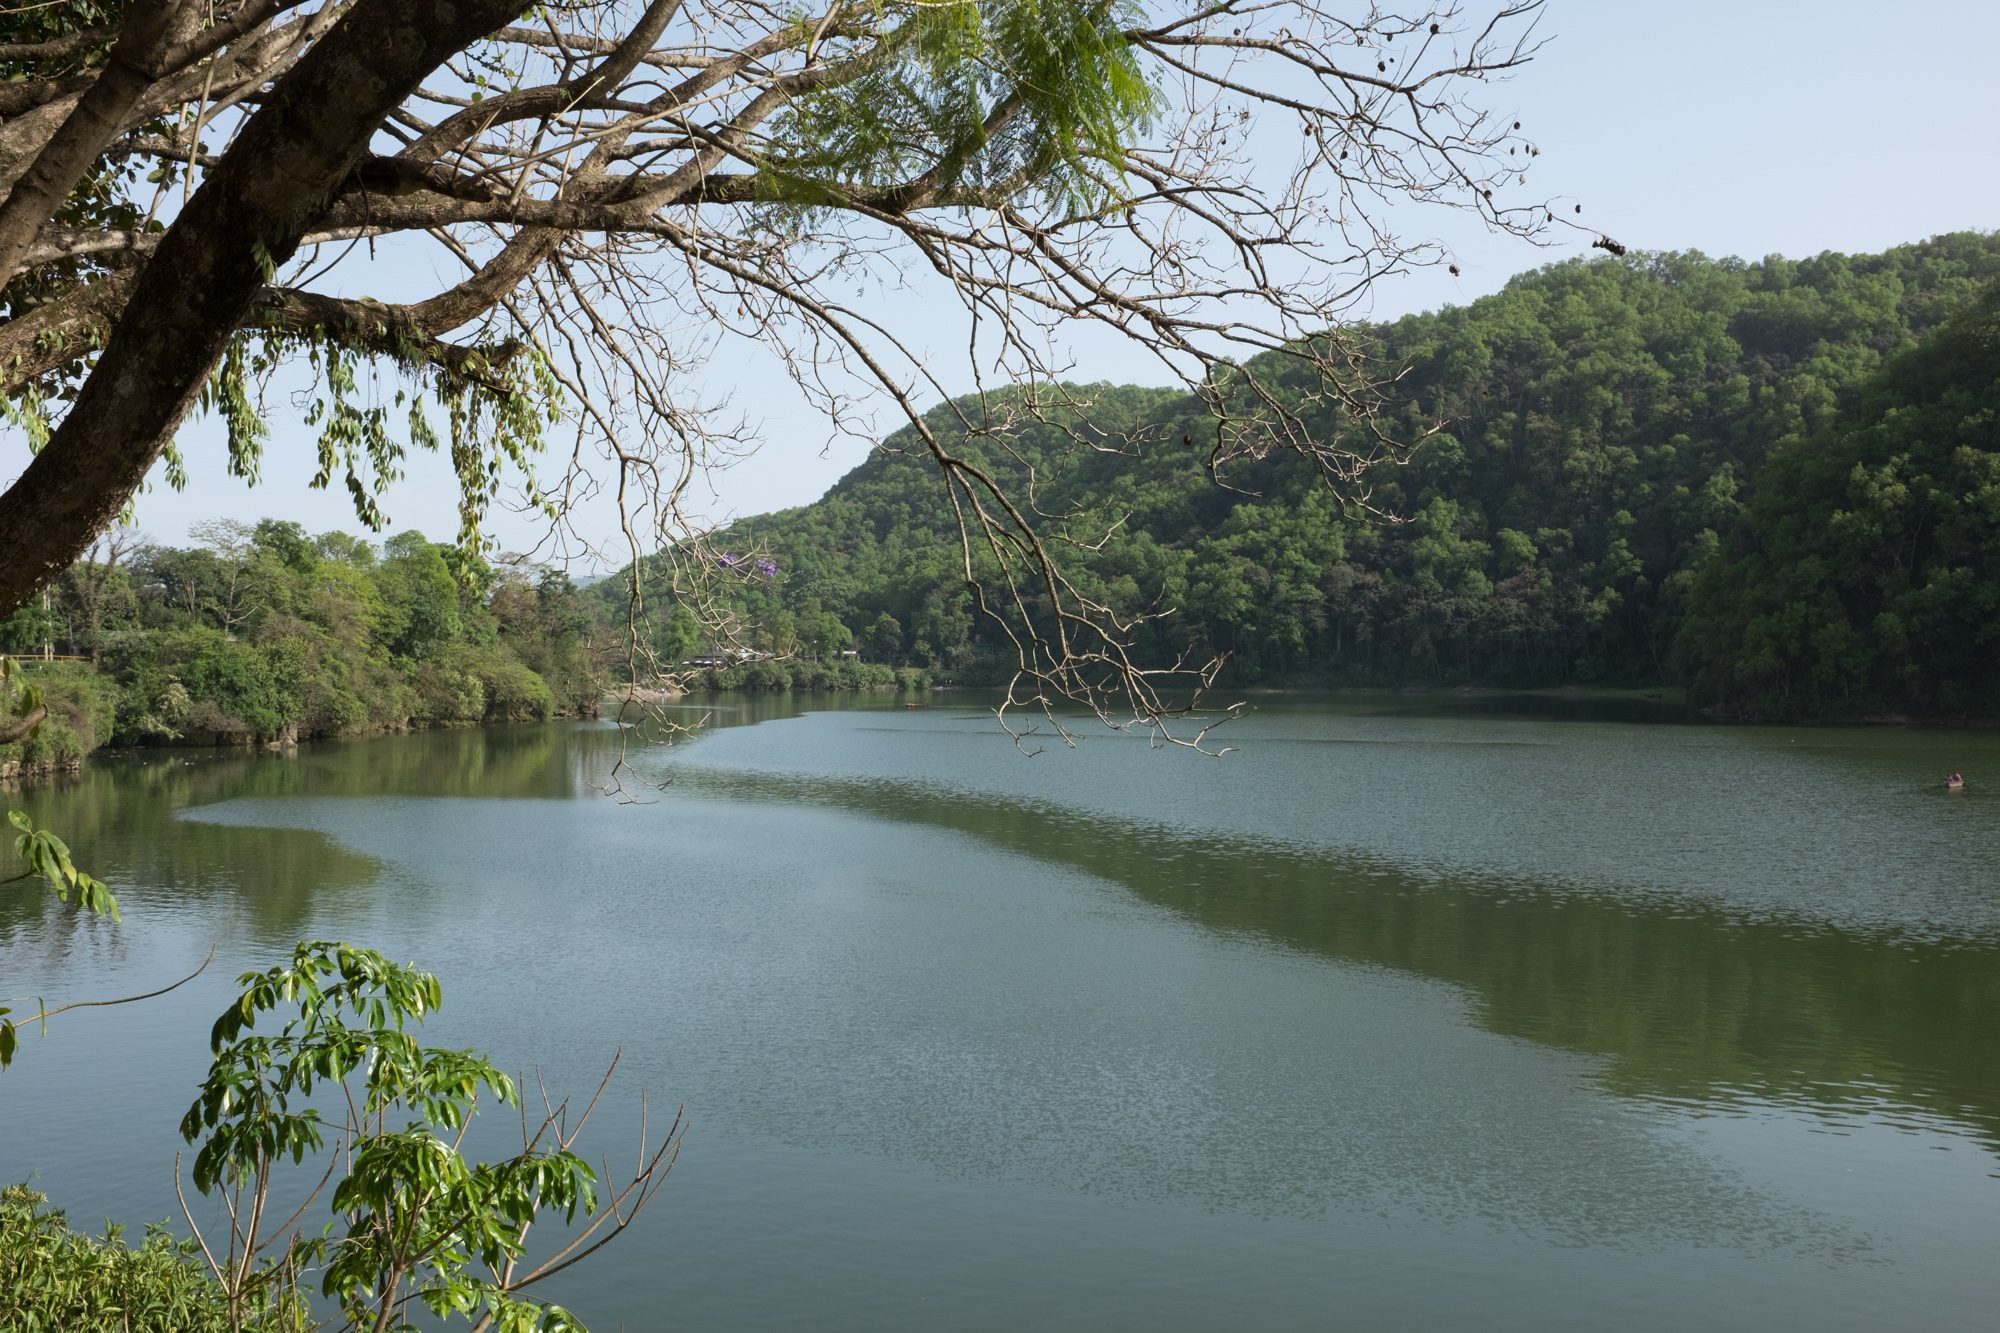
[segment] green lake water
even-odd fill
[[[119,893],[123,925],[94,923],[18,886],[0,900],[0,992],[57,999],[146,990],[220,950],[210,974],[158,1001],[64,1018],[0,1077],[0,1177],[33,1177],[80,1222],[169,1216],[177,1121],[206,1065],[205,1034],[238,972],[274,961],[299,937],[344,937],[433,967],[446,991],[428,1040],[486,1047],[507,1067],[584,1090],[616,1049],[624,1060],[591,1143],[624,1165],[643,1092],[690,1125],[672,1181],[634,1231],[554,1290],[596,1329],[1846,1329],[1991,1327],[2000,1289],[2000,733],[1706,728],[1614,717],[1565,700],[1268,699],[1222,734],[1236,751],[1218,760],[1107,734],[1026,757],[972,699],[914,712],[881,700],[714,700],[703,735],[660,749],[592,724],[444,732],[308,747],[290,758],[152,752],[19,797]],[[598,791],[622,757],[625,800]]]

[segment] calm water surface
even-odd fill
[[[21,798],[119,892],[124,925],[88,923],[34,893],[0,897],[0,990],[55,998],[130,992],[185,972],[219,941],[213,974],[147,1005],[67,1017],[0,1079],[0,1177],[37,1179],[77,1220],[168,1216],[176,1123],[206,1065],[204,1034],[237,972],[274,961],[300,936],[347,937],[437,969],[447,1003],[426,1034],[577,1089],[625,1053],[595,1146],[624,1161],[643,1089],[691,1122],[672,1182],[636,1230],[556,1292],[598,1329],[1850,1328],[1987,1326],[2000,1304],[2000,734],[1702,728],[1534,715],[1518,702],[1423,708],[1392,700],[1264,699],[1219,761],[1111,735],[1026,758],[976,705],[722,699],[695,741],[626,751],[628,802],[597,793],[621,749],[617,730],[588,724],[450,732],[312,747],[289,759],[154,753]],[[1974,780],[1955,796],[1935,784],[1952,767]]]

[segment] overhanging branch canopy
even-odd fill
[[[1199,463],[1225,484],[1232,459],[1286,448],[1310,457],[1347,500],[1365,506],[1364,469],[1425,435],[1375,419],[1383,368],[1339,327],[1376,277],[1445,257],[1436,244],[1402,239],[1391,206],[1409,200],[1459,209],[1528,238],[1561,220],[1523,190],[1534,143],[1481,97],[1534,54],[1541,0],[1470,10],[1453,0],[1405,15],[1324,0],[1076,0],[826,0],[803,14],[751,0],[584,0],[532,10],[514,0],[95,0],[0,17],[0,316],[0,387],[42,450],[0,497],[0,613],[19,605],[126,505],[195,403],[241,403],[244,376],[294,353],[387,359],[453,402],[485,401],[512,429],[499,451],[521,457],[556,385],[573,438],[563,478],[536,492],[548,505],[592,488],[616,493],[633,557],[698,537],[681,505],[692,479],[739,439],[700,399],[700,361],[738,338],[770,349],[837,428],[869,392],[896,404],[932,452],[966,542],[966,580],[1018,649],[1027,694],[1124,695],[1148,719],[1169,707],[1118,618],[1075,592],[1043,541],[1058,523],[940,442],[921,409],[971,382],[1006,389],[1005,413],[1053,403],[1074,423],[1081,400],[1060,390],[1065,326],[1079,320],[1131,340],[1201,399],[1213,417]],[[973,359],[953,373],[933,365],[850,295],[858,272],[913,274],[960,305]],[[398,235],[441,247],[465,272],[445,290],[385,304],[334,299],[314,284]],[[496,485],[492,441],[458,437],[468,542]],[[378,519],[364,458],[335,456],[365,517]],[[1308,409],[1332,403],[1346,424],[1330,438],[1308,427]],[[990,398],[966,424],[990,433],[1002,405]],[[258,447],[248,423],[232,445]]]

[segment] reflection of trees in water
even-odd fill
[[[1832,1115],[1906,1109],[1970,1126],[1989,1147],[2000,1147],[2000,1069],[1989,1059],[1991,1015],[2000,1011],[2000,947],[1990,942],[1935,942],[1803,923],[1749,920],[1688,900],[1592,894],[1503,879],[1419,879],[1389,865],[1208,838],[1185,838],[983,794],[959,795],[911,784],[689,770],[683,787],[742,799],[831,805],[883,819],[941,827],[1106,880],[1217,931],[1251,936],[1347,962],[1382,965],[1454,983],[1474,996],[1479,1024],[1496,1033],[1604,1058],[1602,1085],[1620,1095],[1714,1106],[1765,1102]]]
[[[559,723],[434,730],[322,746],[302,751],[295,765],[263,765],[257,776],[266,785],[233,793],[240,796],[348,796],[419,795],[566,799],[582,794],[589,760],[616,741],[615,729]]]
[[[304,929],[322,895],[372,882],[381,870],[378,861],[311,830],[243,826],[179,817],[181,812],[239,799],[403,795],[570,798],[581,794],[618,739],[614,728],[552,724],[441,730],[303,747],[296,755],[160,749],[92,763],[72,779],[24,788],[16,803],[68,841],[80,860],[124,895],[165,895],[194,901],[227,895],[261,935],[290,940]],[[54,948],[72,932],[52,928],[56,919],[74,914],[41,892],[0,891],[0,943],[10,944],[32,923]]]
[[[376,875],[378,863],[311,831],[238,827],[177,818],[179,811],[233,798],[263,784],[263,770],[283,761],[247,759],[186,762],[178,758],[93,767],[61,789],[38,789],[23,796],[36,819],[60,831],[81,862],[110,882],[129,910],[155,897],[198,902],[224,895],[261,932],[283,934],[303,928],[318,894],[365,884]],[[31,902],[12,897],[0,903],[0,941],[12,943],[19,923],[49,921],[46,913],[70,914],[46,895],[31,895]],[[44,931],[51,941],[69,932]]]
[[[745,799],[814,802],[957,831],[1108,880],[1216,930],[1246,933],[1340,960],[1386,965],[1465,986],[1489,1030],[1610,1059],[1601,1079],[1621,1094],[1707,1103],[1751,1098],[1855,1111],[1871,1096],[1973,1124],[1989,1142],[2000,1143],[2000,1071],[1983,1057],[1987,1015],[2000,1011],[2000,949],[1989,943],[1940,943],[1802,923],[1747,920],[1695,901],[1559,892],[1525,881],[1415,878],[1388,864],[1214,839],[1180,838],[1067,811],[904,784],[730,773],[693,767],[677,770],[677,784]],[[116,889],[197,899],[227,894],[260,932],[291,939],[325,893],[372,882],[379,863],[312,830],[244,826],[178,818],[180,811],[242,798],[410,795],[564,799],[583,796],[605,776],[622,740],[611,725],[548,724],[449,730],[305,747],[294,757],[160,750],[90,767],[74,780],[24,789],[18,802],[40,823],[57,829]],[[686,701],[681,710],[716,728],[764,722],[810,709],[884,707],[877,698],[730,695]],[[53,942],[55,919],[74,915],[39,892],[0,891],[0,943],[13,943],[25,925]]]
[[[1433,718],[1459,716],[1504,720],[1580,721],[1671,725],[1688,719],[1686,704],[1661,692],[1635,693],[1624,691],[1536,691],[1474,690],[1463,693],[1444,689],[1426,690],[1408,694],[1367,691],[1340,691],[1338,696],[1343,711],[1360,715]],[[1325,706],[1312,695],[1296,694],[1257,698],[1259,711],[1316,710]]]

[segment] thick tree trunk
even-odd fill
[[[454,52],[519,16],[524,0],[362,0],[276,87],[175,223],[142,274],[102,356],[51,442],[0,499],[0,617],[19,607],[48,579],[75,560],[116,516],[158,458],[272,269],[286,261],[363,155],[383,118]]]

